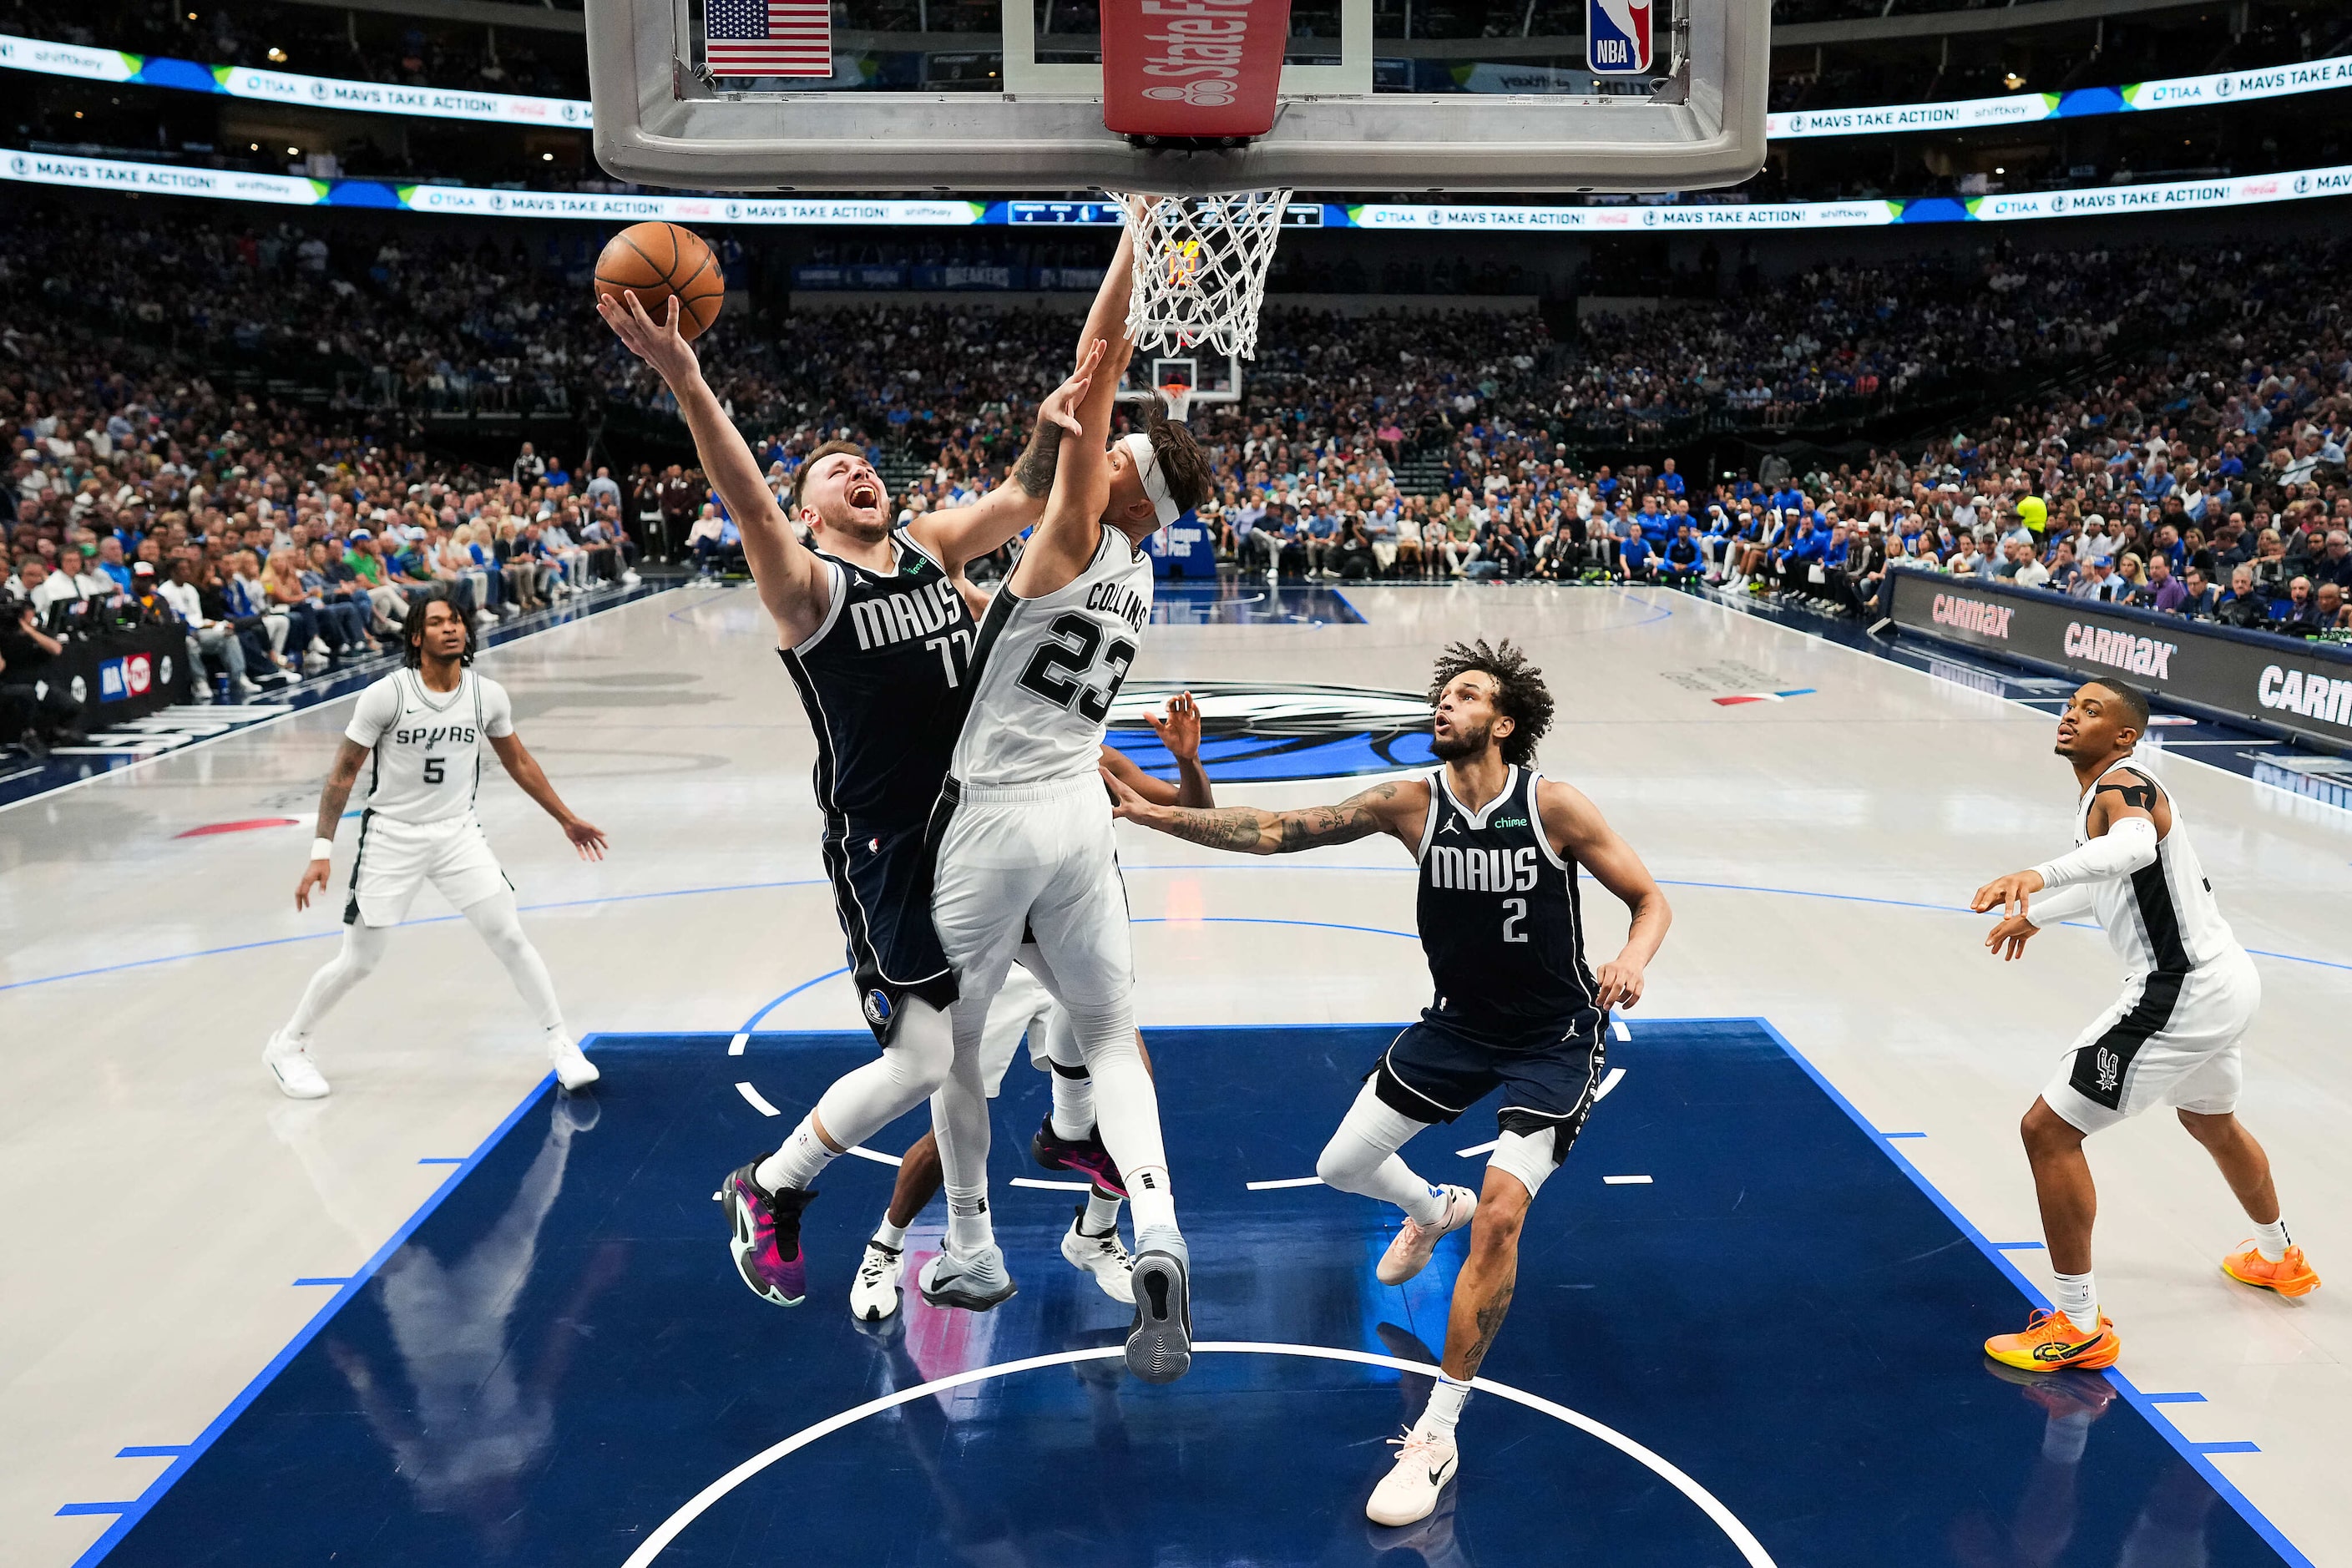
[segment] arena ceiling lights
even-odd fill
[[[607,195],[436,185],[394,186],[367,180],[320,180],[0,149],[0,180],[26,184],[309,207],[337,207],[607,224],[655,220],[712,226],[957,227],[1003,225],[1114,226],[1112,203],[1064,201]],[[1600,205],[1525,205],[1294,204],[1285,226],[1455,232],[1792,231],[2207,211],[2352,195],[2352,164],[2251,176],[1974,197],[1777,204],[1725,202]]]
[[[110,84],[159,87],[296,106],[536,127],[589,130],[593,122],[589,101],[449,89],[409,87],[196,62],[0,35],[0,68]],[[1980,99],[1769,114],[1768,135],[1772,141],[1929,132],[1954,132],[2147,110],[2211,107],[2352,87],[2352,55],[2314,62],[2055,93],[2020,93]]]

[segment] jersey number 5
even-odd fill
[[[1055,640],[1040,644],[1017,682],[1023,688],[1062,709],[1073,709],[1091,722],[1103,723],[1138,651],[1134,644],[1119,637],[1104,646],[1102,627],[1083,615],[1066,613],[1050,625],[1049,633]],[[1108,679],[1103,685],[1080,684],[1097,669],[1098,653],[1101,665],[1110,669]]]
[[[445,781],[445,758],[428,755],[423,761],[422,782],[427,784],[439,784]]]

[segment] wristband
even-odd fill
[[[333,839],[326,837],[315,837],[311,848],[311,860],[332,859]]]

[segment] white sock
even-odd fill
[[[1050,1075],[1052,1092],[1051,1126],[1055,1136],[1073,1142],[1083,1141],[1094,1131],[1096,1120],[1094,1088],[1090,1078],[1081,1067],[1078,1076],[1067,1076],[1057,1063]]]
[[[1169,1173],[1165,1165],[1152,1165],[1121,1173],[1127,1184],[1139,1245],[1145,1232],[1162,1226],[1174,1230],[1177,1223]]]
[[[946,1240],[950,1251],[969,1256],[983,1250],[993,1244],[992,1223],[988,1208],[984,1186],[967,1188],[950,1186],[947,1188],[949,1216]]]
[[[2269,1225],[2257,1225],[2255,1228],[2257,1247],[2264,1261],[2274,1263],[2282,1261],[2288,1247],[2293,1245],[2282,1215],[2280,1219]]]
[[[894,1225],[889,1221],[887,1215],[876,1229],[871,1239],[875,1242],[895,1250],[903,1250],[907,1233],[906,1226]]]
[[[813,1115],[805,1116],[780,1148],[761,1162],[753,1173],[759,1184],[772,1194],[789,1189],[805,1189],[836,1156],[815,1131]]]
[[[1122,1203],[1121,1199],[1105,1194],[1098,1189],[1090,1191],[1080,1224],[1081,1235],[1099,1237],[1107,1233],[1115,1233]]]
[[[2079,1275],[2058,1274],[2054,1276],[2053,1299],[2057,1308],[2079,1329],[2086,1332],[2096,1332],[2098,1319],[2097,1299],[2093,1273],[2087,1271]]]
[[[1471,1390],[1470,1382],[1454,1379],[1440,1371],[1425,1408],[1414,1429],[1423,1436],[1437,1436],[1450,1444],[1454,1440],[1456,1424]]]

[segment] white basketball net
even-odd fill
[[[1219,353],[1252,358],[1270,264],[1291,191],[1285,189],[1160,199],[1114,193],[1127,210],[1134,239],[1134,285],[1127,324],[1128,336],[1138,348],[1160,343],[1179,351],[1207,345]]]

